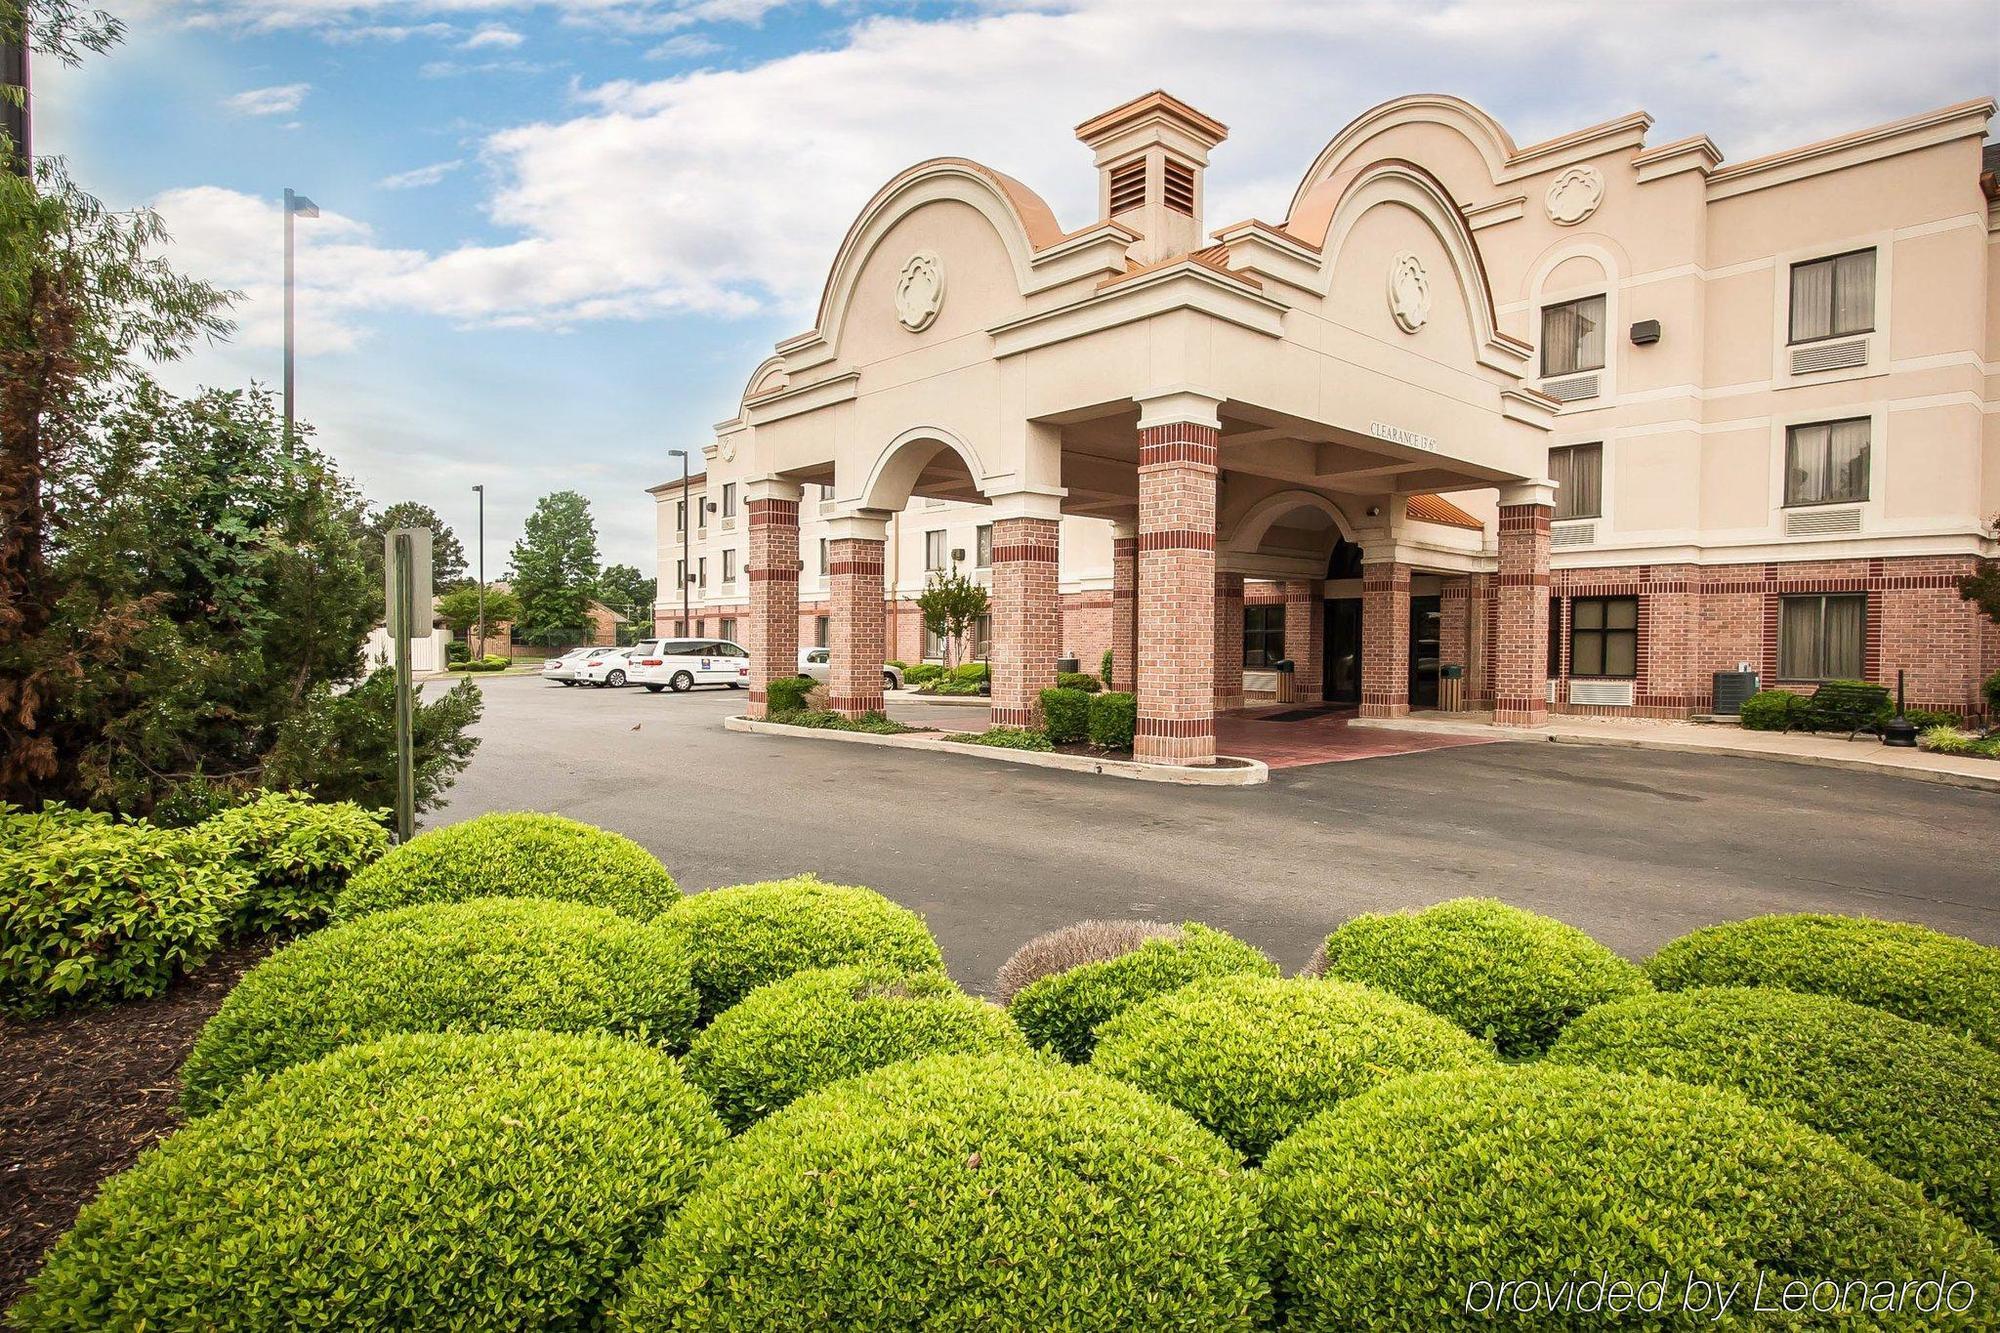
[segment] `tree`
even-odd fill
[[[591,635],[590,605],[596,594],[599,570],[595,528],[586,498],[571,490],[544,495],[527,521],[522,538],[512,547],[510,580],[522,612],[515,625],[523,641],[548,647],[585,642]]]
[[[925,589],[916,600],[926,631],[945,641],[947,664],[956,660],[955,648],[989,611],[989,600],[985,589],[954,569],[948,572],[934,570],[927,579]]]
[[[269,785],[304,790],[325,801],[353,801],[367,808],[394,807],[396,782],[393,671],[383,668],[343,695],[323,690],[282,724],[265,776]],[[470,679],[463,679],[436,700],[425,704],[418,686],[412,710],[413,761],[416,811],[433,808],[468,762],[479,741],[468,732],[483,710],[483,696]]]
[[[475,585],[467,585],[452,590],[437,599],[437,613],[458,637],[464,638],[477,624],[480,612],[479,588]],[[497,623],[517,621],[522,611],[519,600],[510,592],[489,587],[485,593],[484,610],[489,629]]]
[[[2000,623],[2000,561],[1981,558],[1976,562],[1974,572],[1960,577],[1957,586],[1961,598],[1975,603],[1981,612],[1996,623]],[[1988,520],[1988,529],[2000,537],[2000,514]]]
[[[400,500],[386,508],[369,514],[363,531],[368,543],[367,555],[377,583],[382,582],[382,543],[391,528],[429,528],[431,532],[431,590],[441,593],[449,592],[465,582],[465,547],[459,544],[458,536],[432,507],[412,500]]]
[[[636,623],[641,622],[650,627],[657,582],[655,578],[643,577],[637,568],[622,563],[605,567],[599,576],[597,596],[604,604]]]

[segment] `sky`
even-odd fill
[[[373,501],[430,503],[473,551],[476,483],[487,486],[486,571],[494,578],[539,495],[573,487],[593,501],[603,558],[653,570],[653,507],[643,488],[680,475],[668,448],[701,449],[774,342],[806,330],[835,249],[860,206],[894,173],[929,156],[970,156],[1022,180],[1047,198],[1066,229],[1094,220],[1096,175],[1072,127],[1098,112],[1160,86],[1233,127],[1208,171],[1208,221],[1281,217],[1301,173],[1344,124],[1376,103],[1409,92],[1450,92],[1485,106],[1523,145],[1643,108],[1654,115],[1653,144],[1704,132],[1734,161],[2000,89],[2000,15],[1993,0],[1661,0],[1646,4],[1518,0],[735,0],[97,0],[129,26],[124,45],[75,69],[36,66],[36,144],[114,208],[150,206],[165,219],[179,268],[240,292],[234,336],[162,371],[172,388],[279,381],[281,369],[281,192],[289,186],[317,201],[322,216],[298,222],[298,412]]]

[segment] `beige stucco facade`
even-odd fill
[[[1212,578],[1221,616],[1251,604],[1373,598],[1369,642],[1398,655],[1359,701],[1400,712],[1392,676],[1407,631],[1406,589],[1443,595],[1447,662],[1471,682],[1466,700],[1529,720],[1545,705],[1685,712],[1703,706],[1708,672],[1751,661],[1796,676],[1797,587],[1867,598],[1867,670],[1920,672],[1925,703],[1969,708],[1996,654],[1991,632],[1939,597],[1917,619],[1884,598],[1912,580],[1935,594],[1960,566],[1997,552],[1990,520],[2000,509],[2000,217],[1982,144],[1994,106],[1985,99],[1734,165],[1705,137],[1648,146],[1643,112],[1524,148],[1486,114],[1455,97],[1409,96],[1374,108],[1340,131],[1306,170],[1282,220],[1213,224],[1202,216],[1203,171],[1227,132],[1163,93],[1077,128],[1100,176],[1100,219],[1066,231],[1027,187],[956,158],[923,163],[894,178],[864,208],[834,257],[812,330],[779,345],[707,450],[704,617],[752,617],[752,503],[797,500],[798,616],[837,615],[819,541],[881,543],[890,602],[919,590],[942,527],[948,550],[979,554],[981,524],[1055,523],[1061,563],[1052,587],[1065,607],[1123,598],[1140,606],[1136,659],[1142,718],[1148,714],[1147,644],[1172,657],[1174,635],[1144,615],[1148,559],[1178,621],[1188,588]],[[1638,604],[1636,668],[1571,694],[1570,592]],[[1113,617],[1058,620],[1057,638],[995,645],[996,697],[1018,713],[1040,686],[1045,657],[1093,650]],[[679,619],[677,482],[655,491],[661,505],[661,625]],[[1213,618],[1182,635],[1218,660],[1229,626]],[[1135,542],[1136,582],[1119,583],[1116,543]],[[892,610],[882,649],[912,657]],[[1814,427],[1843,422],[1838,465]]]

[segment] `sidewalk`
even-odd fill
[[[1352,727],[1460,736],[1477,736],[1488,740],[1589,745],[1737,756],[1867,772],[1975,790],[2000,791],[2000,761],[1885,747],[1872,735],[1849,740],[1835,736],[1748,731],[1733,725],[1635,719],[1553,716],[1544,727],[1496,727],[1485,713],[1431,713],[1396,719],[1354,719]]]

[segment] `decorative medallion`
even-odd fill
[[[724,462],[734,462],[737,450],[734,436],[730,435],[723,438],[719,446],[719,453]]]
[[[905,328],[913,332],[924,330],[934,321],[941,307],[944,288],[944,274],[941,260],[932,252],[918,252],[905,261],[895,289],[894,300],[898,319]]]
[[[1420,260],[1411,252],[1406,251],[1396,254],[1389,267],[1387,290],[1389,309],[1399,327],[1407,333],[1416,333],[1426,322],[1431,308],[1431,290],[1426,272]]]
[[[1550,218],[1559,225],[1573,225],[1584,220],[1596,210],[1603,196],[1604,178],[1596,168],[1589,166],[1574,166],[1560,173],[1551,184],[1546,194],[1545,203]]]

